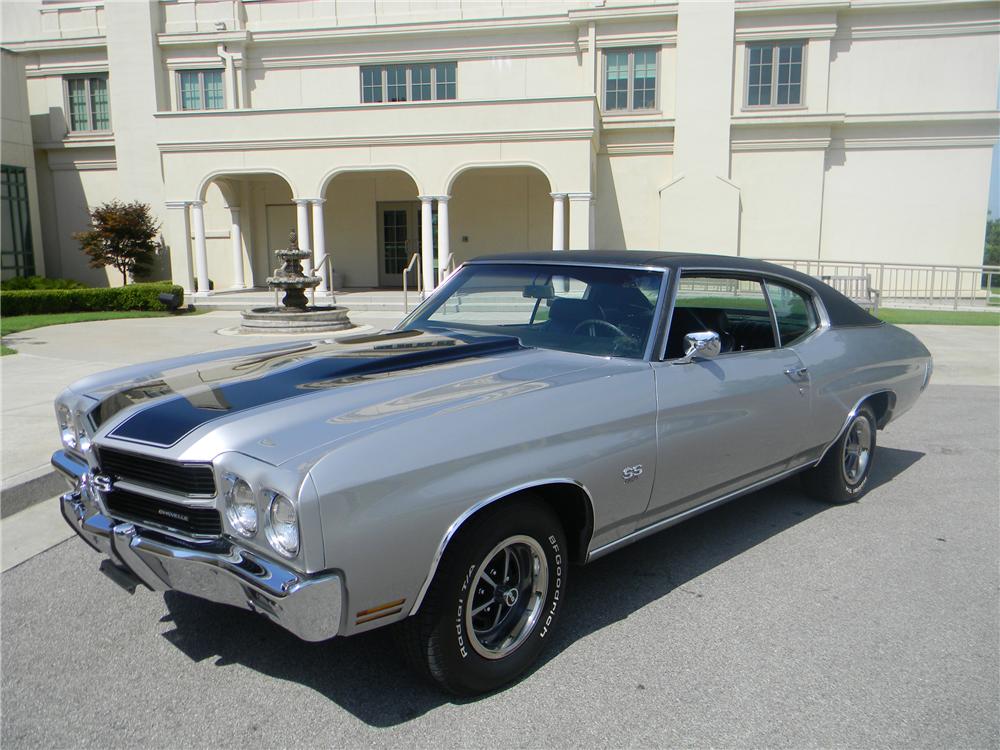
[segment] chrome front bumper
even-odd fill
[[[212,601],[248,609],[262,614],[304,640],[321,641],[336,636],[340,631],[343,596],[342,578],[337,574],[308,575],[296,572],[226,540],[220,540],[209,550],[173,542],[165,535],[128,522],[117,522],[100,511],[88,488],[89,466],[60,450],[52,458],[52,464],[70,482],[72,489],[61,497],[61,513],[74,531],[96,550],[105,554],[153,590],[176,590]]]

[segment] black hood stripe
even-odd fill
[[[360,350],[354,349],[342,356],[330,355],[313,357],[263,375],[236,377],[220,384],[202,387],[180,394],[164,388],[163,381],[157,381],[156,398],[148,407],[135,413],[109,433],[109,437],[164,448],[170,447],[204,424],[247,410],[310,394],[317,390],[341,384],[344,379],[395,372],[520,349],[520,342],[515,337],[453,334],[449,332],[448,336],[434,335],[400,349],[385,347],[399,334],[388,334],[373,340],[373,347]],[[122,402],[121,392],[105,400],[108,405]],[[143,390],[143,386],[129,388],[129,393]],[[105,408],[104,422],[113,415]],[[210,401],[212,406],[196,405],[195,400],[202,404]]]

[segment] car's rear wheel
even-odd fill
[[[401,636],[404,653],[414,667],[445,689],[460,696],[489,692],[517,678],[535,662],[551,635],[564,601],[567,573],[565,536],[560,522],[540,498],[527,497],[484,511],[473,519],[449,545],[419,612],[401,624]]]
[[[837,504],[843,504],[857,501],[867,490],[876,450],[876,417],[870,406],[862,405],[850,421],[838,440],[827,452],[821,463],[803,475],[804,483],[809,492],[820,499]]]

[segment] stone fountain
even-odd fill
[[[301,260],[310,256],[309,251],[298,248],[296,232],[289,234],[289,247],[274,251],[282,264],[266,282],[275,293],[285,292],[280,305],[243,310],[241,332],[248,333],[296,333],[338,331],[355,327],[348,318],[348,308],[335,306],[309,306],[305,290],[312,289],[321,283],[321,277],[314,275],[305,275]]]

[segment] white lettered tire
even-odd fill
[[[459,695],[475,695],[495,690],[522,675],[536,660],[551,638],[564,602],[568,568],[565,537],[560,521],[540,497],[526,495],[483,511],[464,526],[446,550],[432,584],[418,613],[402,623],[403,652],[414,667],[446,690]]]

